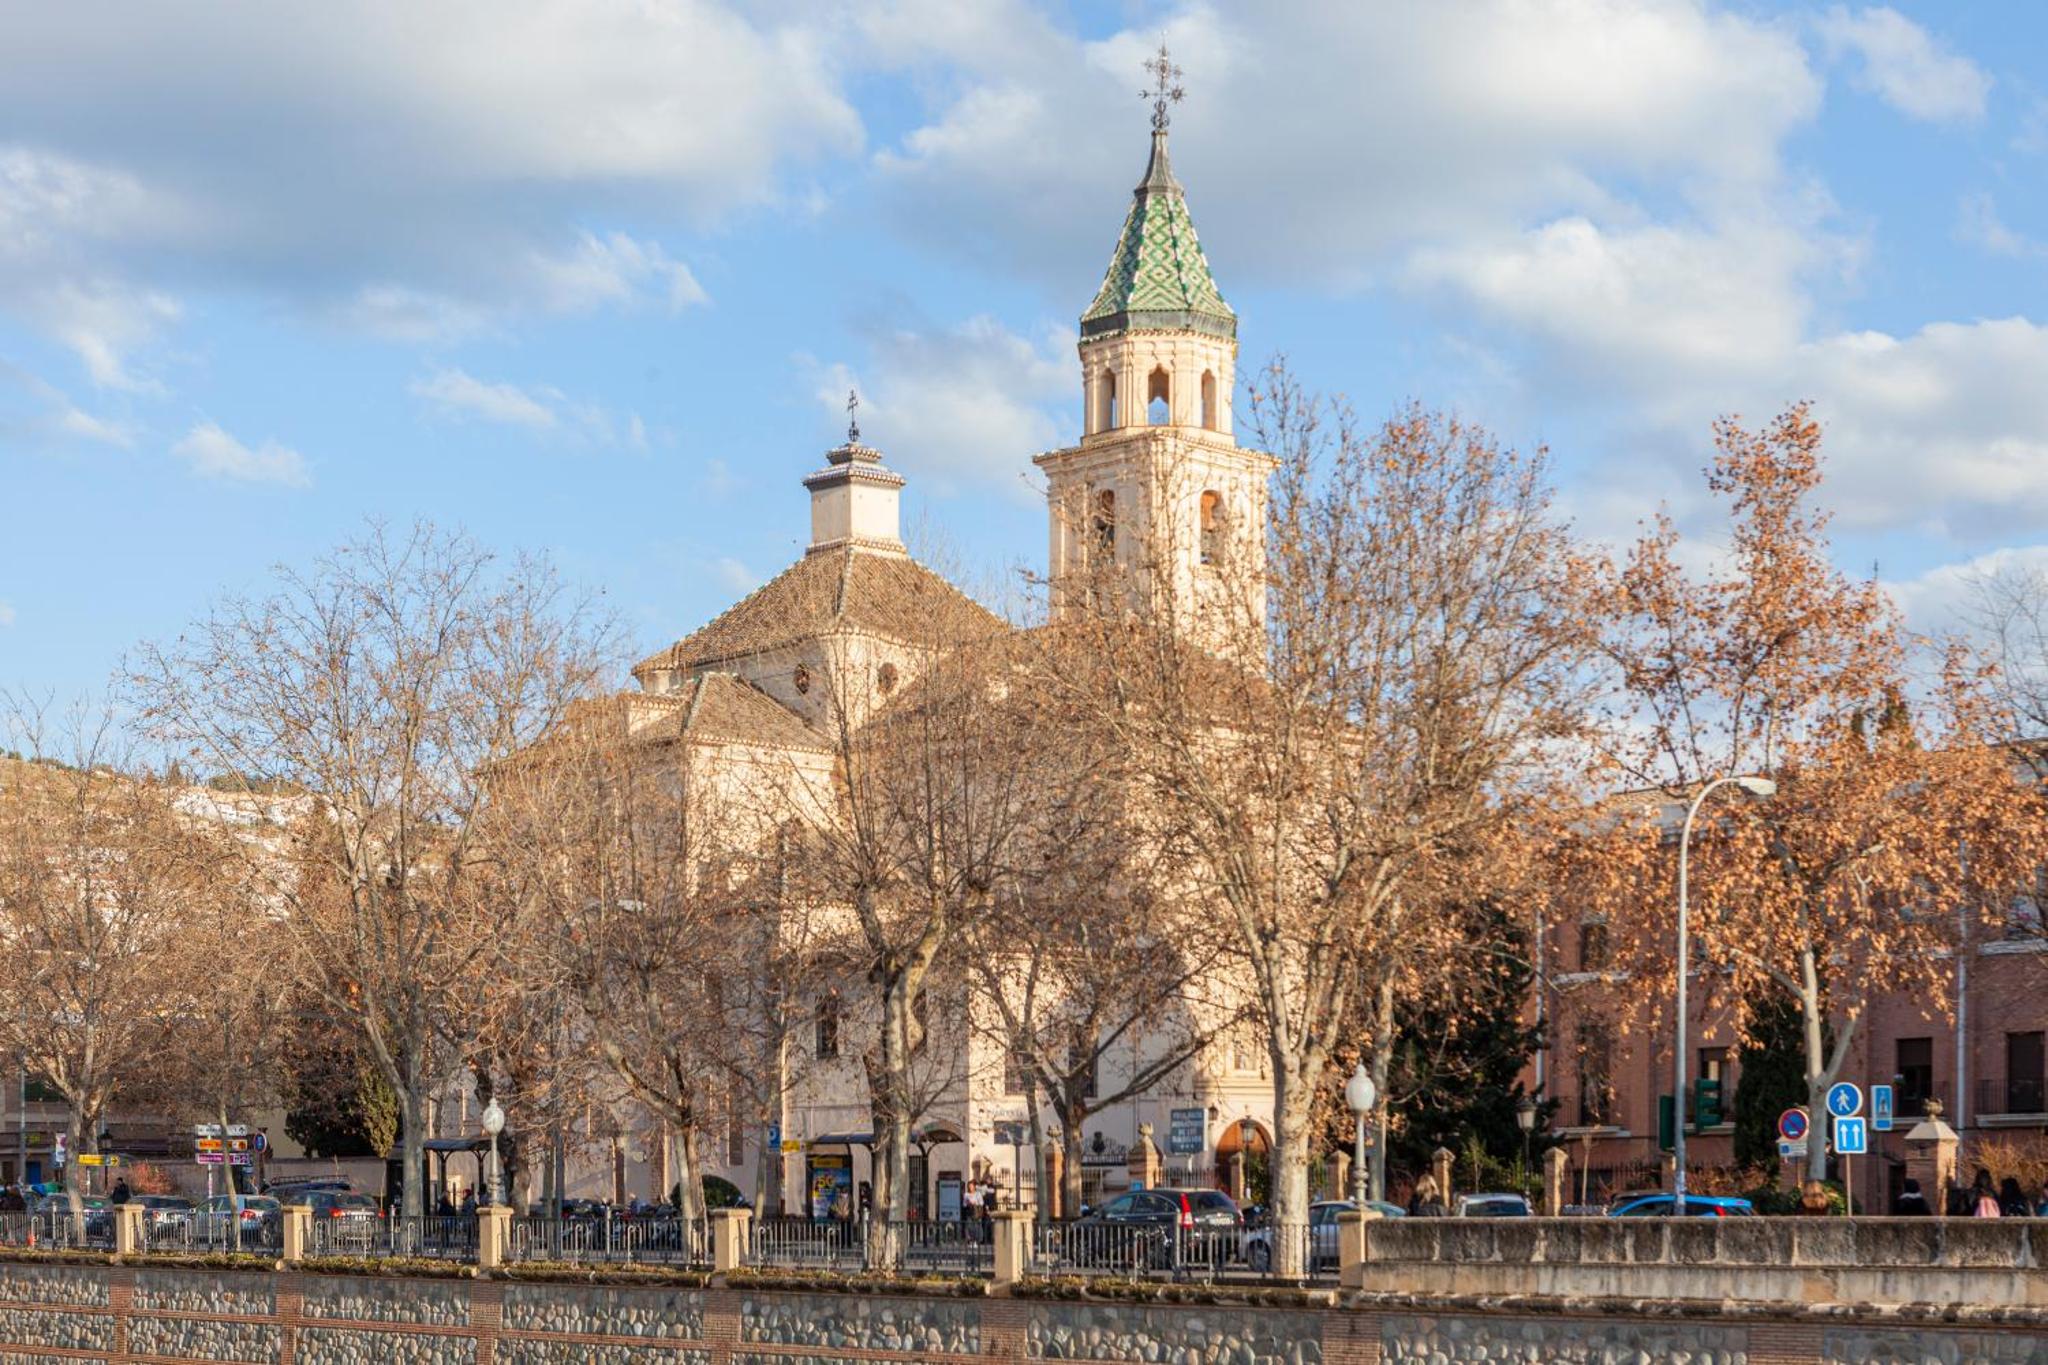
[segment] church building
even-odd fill
[[[1202,602],[1226,591],[1217,568],[1227,556],[1263,557],[1269,455],[1240,447],[1232,432],[1238,321],[1212,276],[1169,156],[1164,99],[1156,106],[1150,152],[1099,289],[1081,316],[1077,373],[1080,421],[1075,444],[1031,457],[1046,479],[1053,613],[1073,583],[1108,559],[1127,571],[1134,592],[1164,574],[1184,600]],[[912,685],[918,624],[937,610],[983,614],[994,631],[1005,626],[905,550],[898,507],[905,481],[855,427],[802,482],[810,501],[811,542],[801,558],[715,619],[634,666],[633,724],[735,764],[777,764],[812,775],[814,799],[830,800],[832,753],[827,677],[871,678],[866,705],[883,706],[897,688]],[[858,1048],[843,1047],[838,1002],[864,999],[868,983],[857,978],[821,997],[817,1019],[793,1043],[804,1054],[770,1124],[735,1123],[698,1147],[706,1174],[723,1178],[788,1214],[827,1215],[852,1209],[872,1173],[871,1112]],[[1177,1070],[1168,1084],[1093,1115],[1082,1138],[1084,1199],[1096,1200],[1137,1183],[1195,1182],[1242,1190],[1246,1151],[1270,1150],[1272,1098],[1263,1047],[1249,1034],[1223,1036]],[[945,1074],[915,1125],[909,1202],[913,1217],[958,1217],[964,1181],[993,1181],[1003,1202],[1032,1202],[1034,1160],[1021,1085],[1001,1046],[956,1013],[935,1006],[925,1035]],[[632,1138],[616,1169],[578,1181],[571,1194],[661,1195],[667,1191],[666,1137]],[[965,983],[952,982],[933,1001],[970,999]],[[1216,607],[1259,611],[1255,601]]]

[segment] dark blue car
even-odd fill
[[[1686,1216],[1716,1217],[1753,1216],[1755,1211],[1751,1202],[1744,1198],[1692,1195],[1685,1198],[1684,1212]],[[1608,1217],[1672,1217],[1674,1198],[1671,1193],[1649,1193],[1626,1199],[1609,1208]]]

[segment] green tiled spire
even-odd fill
[[[1182,188],[1171,173],[1164,127],[1154,129],[1150,159],[1144,181],[1138,186],[1101,289],[1080,320],[1083,339],[1139,328],[1180,328],[1234,339],[1237,318],[1218,290],[1200,247]]]

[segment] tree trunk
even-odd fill
[[[87,1128],[82,1104],[74,1102],[67,1106],[68,1114],[66,1132],[67,1161],[71,1163],[63,1172],[64,1187],[72,1223],[72,1234],[74,1241],[82,1244],[85,1236],[84,1204],[79,1181],[73,1178],[76,1159],[81,1150],[82,1133]]]
[[[1383,981],[1378,988],[1375,1025],[1370,1060],[1370,1071],[1377,1097],[1376,1126],[1368,1133],[1372,1144],[1368,1150],[1368,1198],[1377,1202],[1385,1199],[1386,1177],[1388,1088],[1394,1044],[1392,983]],[[1350,1197],[1346,1191],[1341,1197]]]
[[[685,1124],[680,1127],[676,1141],[676,1175],[678,1186],[678,1216],[691,1226],[704,1222],[705,1214],[698,1129],[695,1124]]]
[[[1312,1129],[1313,1084],[1276,1057],[1274,1071],[1275,1131],[1271,1165],[1271,1221],[1276,1233],[1273,1260],[1273,1272],[1284,1277],[1299,1277],[1307,1272],[1301,1258],[1305,1247],[1304,1234],[1289,1235],[1295,1228],[1306,1228],[1309,1222],[1308,1171]]]
[[[1051,1206],[1047,1178],[1047,1163],[1037,1075],[1034,1069],[1026,1068],[1025,1084],[1026,1112],[1033,1155],[1033,1196],[1035,1203],[1035,1222],[1041,1226],[1048,1221]]]
[[[425,1130],[424,1107],[416,1085],[406,1084],[400,1087],[399,1098],[402,1111],[401,1164],[402,1195],[401,1216],[411,1219],[419,1218],[426,1210],[424,1199],[425,1157]]]
[[[1083,1171],[1082,1166],[1083,1126],[1086,1116],[1084,1108],[1077,1102],[1071,1102],[1065,1106],[1062,1116],[1062,1188],[1061,1211],[1062,1221],[1072,1221],[1080,1216],[1083,1200]]]
[[[882,997],[883,1016],[880,1043],[881,1094],[874,1096],[875,1130],[872,1152],[873,1186],[867,1251],[870,1268],[893,1269],[896,1261],[892,1227],[907,1219],[907,1162],[909,1141],[908,1082],[910,1010],[906,979],[899,972],[886,980]]]

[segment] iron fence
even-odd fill
[[[62,1211],[16,1212],[0,1214],[0,1246],[65,1248],[70,1247],[104,1248],[112,1245],[111,1217],[105,1210],[88,1210],[77,1216]]]
[[[475,1260],[478,1237],[478,1220],[472,1215],[385,1216],[375,1218],[367,1214],[313,1219],[309,1255],[371,1258],[402,1257],[460,1260]]]
[[[753,1226],[749,1263],[769,1266],[843,1271],[865,1269],[867,1264],[866,1222],[839,1220],[765,1219]]]
[[[1269,1257],[1274,1249],[1271,1241],[1239,1228],[1185,1228],[1169,1225],[1078,1223],[1039,1228],[1033,1243],[1031,1271],[1041,1275],[1105,1275],[1121,1277],[1212,1280],[1232,1276],[1256,1276],[1246,1257],[1251,1248],[1263,1244]]]
[[[512,1260],[607,1261],[702,1266],[711,1264],[711,1241],[707,1224],[678,1218],[560,1219],[536,1216],[515,1218],[511,1221],[509,1254]]]

